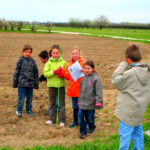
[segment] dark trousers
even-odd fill
[[[22,112],[23,107],[25,98],[26,98],[26,112],[32,111],[32,102],[33,92],[33,88],[23,87],[18,87],[18,99],[17,110],[18,112]]]
[[[89,131],[94,131],[96,127],[95,124],[95,117],[94,119],[95,110],[87,110],[79,109],[79,115],[78,113],[79,116],[80,130],[81,135],[86,135],[87,133],[87,125],[88,123]]]
[[[59,95],[58,92],[58,88],[50,87],[49,89],[49,93],[50,109],[50,120],[54,123],[56,123],[56,113],[57,115],[56,106],[56,97],[59,96],[58,98],[59,112],[59,122],[65,123],[65,87],[60,87],[59,90]]]

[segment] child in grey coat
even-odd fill
[[[97,108],[102,108],[103,106],[103,98],[101,81],[100,81],[99,77],[95,71],[94,67],[94,63],[91,59],[84,64],[84,68],[83,70],[85,74],[85,77],[82,78],[80,83],[80,87],[79,104],[78,102],[79,108],[79,114],[80,132],[80,138],[85,138],[87,134],[87,125],[89,128],[88,132],[91,133],[93,133],[94,132],[96,127],[95,125],[95,121],[94,116],[96,107]]]

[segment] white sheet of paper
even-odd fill
[[[78,80],[79,78],[84,76],[84,73],[80,71],[82,69],[78,61],[77,61],[72,65],[68,68],[68,69],[74,81]]]

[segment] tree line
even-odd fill
[[[20,32],[25,27],[24,25],[28,26],[28,31],[29,29],[33,32],[36,32],[37,30],[42,28],[43,26],[43,29],[47,29],[49,33],[51,32],[52,28],[56,26],[57,27],[64,27],[81,28],[87,28],[87,29],[91,28],[93,29],[98,28],[101,30],[104,28],[117,28],[122,29],[120,28],[131,29],[150,29],[150,24],[132,23],[125,22],[123,23],[111,23],[107,17],[103,15],[101,15],[96,18],[97,19],[92,20],[86,19],[85,20],[81,20],[77,18],[70,18],[68,22],[60,23],[57,22],[57,23],[46,21],[48,22],[33,22],[15,21],[7,21],[4,19],[0,19],[0,30],[6,30],[11,29],[12,31],[17,30]]]

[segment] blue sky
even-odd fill
[[[107,17],[108,18],[110,22],[118,23],[123,22],[133,22],[146,23],[150,23],[150,0],[0,0],[0,19],[4,18],[7,20],[15,20],[20,21],[18,20],[27,21],[39,21],[44,22],[48,21],[57,22],[68,22],[70,17],[71,18],[78,18],[82,20],[87,19],[93,20],[99,16],[99,15],[103,15]]]

